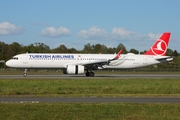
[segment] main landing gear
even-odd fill
[[[90,77],[94,77],[94,72],[90,71],[92,72],[88,72],[87,70],[86,75],[86,76]]]
[[[27,75],[27,69],[25,69],[23,75],[25,78]]]

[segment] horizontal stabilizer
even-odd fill
[[[158,58],[155,60],[162,62],[168,62],[173,60],[173,57],[169,56],[167,56],[163,58]]]

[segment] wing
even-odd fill
[[[121,50],[117,53],[119,54],[115,54],[117,55],[113,58],[108,60],[99,60],[91,62],[83,63],[79,64],[85,66],[85,69],[89,69],[94,70],[103,69],[104,64],[105,65],[109,65],[110,62],[118,59],[122,53],[123,50]]]

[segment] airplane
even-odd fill
[[[34,69],[62,69],[64,74],[71,74],[75,75],[80,74],[84,74],[84,72],[86,76],[90,76],[92,77],[95,75],[93,71],[95,70],[106,69],[126,69],[139,68],[143,67],[157,64],[165,62],[172,61],[174,57],[168,56],[166,56],[166,53],[170,37],[171,32],[164,32],[161,36],[148,51],[144,54],[139,54],[139,55],[131,53],[123,54],[122,53],[123,50],[121,50],[116,54],[66,54],[60,53],[62,54],[52,53],[30,53],[20,54],[16,55],[6,62],[6,66],[16,68],[21,68],[25,69],[24,74],[23,74],[26,78],[27,74],[27,69],[33,68]]]

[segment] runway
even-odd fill
[[[107,97],[101,98],[60,98],[56,97],[52,98],[44,97],[43,98],[37,97],[0,97],[0,103],[52,103],[56,102],[63,103],[176,103],[180,104],[180,98],[136,98],[132,97],[126,98],[122,97],[118,98],[105,98]]]
[[[98,74],[93,77],[87,77],[84,75],[29,75],[26,77],[25,77],[22,75],[0,75],[0,79],[19,79],[32,78],[36,78],[51,79],[67,78],[70,79],[81,79],[88,78],[86,79],[100,78],[107,79],[112,78],[110,79],[126,78],[180,78],[180,74],[108,74],[110,75],[104,74]]]

